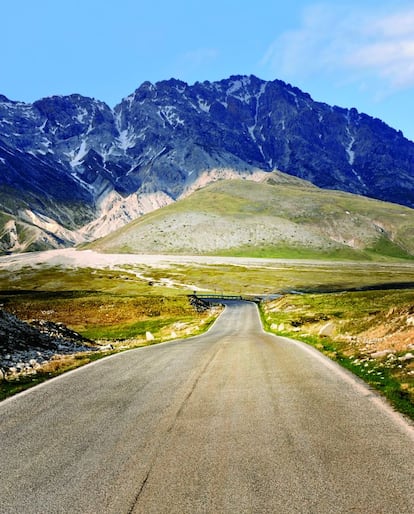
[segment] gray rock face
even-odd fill
[[[113,109],[97,100],[76,95],[47,97],[32,104],[11,101],[0,95],[0,210],[18,220],[36,224],[20,215],[25,209],[54,220],[67,229],[78,229],[102,214],[102,200],[112,193],[121,199],[130,196],[161,192],[174,200],[205,171],[217,168],[230,168],[242,172],[255,169],[269,171],[276,169],[306,179],[323,188],[343,190],[414,207],[414,143],[379,120],[357,112],[316,102],[307,94],[278,80],[267,82],[252,76],[234,76],[222,81],[197,83],[191,86],[173,79],[153,84],[146,82]],[[74,243],[61,232],[61,245]],[[52,245],[43,232],[46,247]]]

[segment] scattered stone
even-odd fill
[[[278,324],[274,323],[273,323],[270,328],[275,331],[284,331],[285,329],[285,324],[283,323]]]
[[[412,326],[414,326],[414,316],[408,316],[407,319],[407,325]]]
[[[335,329],[335,324],[332,322],[328,322],[320,329],[318,335],[321,336],[330,337],[334,335]]]
[[[100,351],[113,350],[114,348],[112,344],[105,344],[107,345],[103,345],[99,346],[98,350]]]
[[[414,359],[414,354],[410,353],[406,353],[405,355],[398,357],[398,360],[401,362],[409,361],[413,359]]]
[[[146,333],[146,340],[149,341],[153,341],[155,339],[152,333],[148,331]]]
[[[371,357],[375,359],[385,357],[389,355],[390,353],[392,354],[391,350],[387,349],[379,351],[372,353],[371,352]]]

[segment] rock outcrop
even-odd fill
[[[36,320],[27,323],[4,310],[0,310],[0,368],[2,373],[0,378],[7,378],[7,376],[36,371],[45,361],[49,361],[57,355],[63,355],[86,351],[92,351],[96,349],[93,342],[83,337],[60,323],[53,323],[48,321]]]

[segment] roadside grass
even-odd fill
[[[21,375],[17,378],[0,381],[0,401],[5,399],[60,375],[64,373],[108,356],[118,351],[102,352],[97,351],[67,356],[63,356],[50,361],[34,374]]]
[[[36,269],[28,268],[14,274],[0,273],[0,306],[23,320],[39,319],[61,323],[101,345],[110,344],[112,349],[101,351],[98,346],[96,350],[69,355],[56,356],[38,369],[35,374],[21,375],[0,382],[0,400],[60,374],[111,354],[126,350],[179,338],[185,338],[200,334],[207,330],[218,316],[219,310],[197,311],[190,303],[187,294],[191,291],[163,286],[125,271],[83,269],[43,268]],[[147,339],[147,332],[151,332],[151,337]]]
[[[358,376],[388,399],[397,410],[414,419],[414,360],[404,360],[403,356],[409,352],[414,330],[406,321],[414,311],[414,290],[379,290],[375,291],[346,292],[331,294],[319,294],[287,295],[275,301],[264,303],[260,307],[263,324],[268,331],[287,337],[299,340],[311,345]],[[329,326],[329,336],[321,334],[321,328]]]
[[[343,351],[341,345],[331,339],[294,333],[289,333],[285,336],[298,339],[314,347],[356,375],[384,396],[393,406],[397,410],[414,420],[414,381],[406,377],[402,378],[401,374],[398,369],[392,369],[388,368],[380,361],[373,359],[357,359],[347,356]]]
[[[108,326],[99,325],[95,325],[82,330],[82,335],[93,340],[124,341],[134,339],[145,339],[148,332],[158,339],[162,340],[162,334],[166,334],[169,328],[171,332],[175,332],[173,327],[176,325],[189,327],[194,320],[194,316],[172,317],[163,317],[160,312],[158,320],[148,319],[132,322],[112,324]]]

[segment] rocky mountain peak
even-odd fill
[[[4,95],[0,94],[0,102],[5,103],[15,103],[9,99]]]

